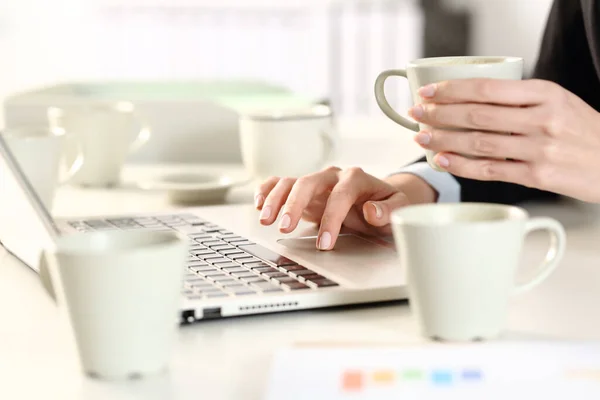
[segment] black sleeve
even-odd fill
[[[580,0],[555,0],[550,13],[543,38],[538,61],[535,68],[534,77],[553,81],[570,90],[592,104],[592,97],[600,94],[598,87],[591,85],[587,86],[584,82],[597,81],[598,77],[594,69],[586,36]],[[478,181],[455,176],[461,187],[461,202],[489,202],[507,204],[514,204],[534,200],[546,200],[551,201],[560,198],[556,194],[505,182]],[[577,72],[572,71],[577,67]]]

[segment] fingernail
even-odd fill
[[[269,206],[267,206],[263,208],[260,214],[260,219],[263,220],[269,219],[271,215],[271,207]]]
[[[264,200],[264,196],[260,194],[257,194],[255,197],[255,207],[258,208],[263,204]]]
[[[284,214],[280,222],[280,229],[286,229],[290,227],[291,223],[291,219],[289,215],[290,214]]]
[[[320,237],[318,243],[318,248],[321,250],[328,250],[331,244],[331,235],[327,232],[323,232]]]
[[[435,84],[431,84],[426,86],[422,87],[418,90],[418,94],[422,97],[429,98],[434,96],[437,88]]]
[[[419,132],[415,137],[416,142],[422,145],[426,145],[430,143],[431,139],[431,135],[429,132],[423,131],[421,132]]]
[[[383,211],[380,205],[374,202],[370,203],[372,204],[375,210],[376,214],[376,218],[379,219],[382,217],[383,213]]]
[[[446,157],[442,156],[438,156],[437,159],[437,163],[440,167],[445,168],[449,166],[450,162]]]
[[[423,108],[421,105],[417,105],[412,107],[409,109],[409,114],[412,118],[417,119],[421,118],[423,116],[424,112]]]

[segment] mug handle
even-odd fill
[[[335,134],[333,128],[332,129],[320,130],[320,134],[323,144],[323,151],[322,155],[321,164],[325,164],[325,163],[333,158],[333,155],[337,147],[336,145]]]
[[[116,104],[115,108],[117,112],[126,113],[130,114],[132,117],[138,124],[141,128],[136,138],[129,147],[129,152],[132,153],[136,152],[144,145],[148,142],[151,137],[151,131],[149,125],[139,114],[135,109],[135,105],[132,103],[123,101]]]
[[[65,156],[61,156],[61,171],[58,182],[58,185],[63,185],[69,182],[77,173],[83,165],[85,160],[84,158],[83,147],[79,140],[75,139],[74,138],[77,154],[77,155],[74,161],[68,166]],[[65,139],[68,140],[68,134],[65,134]]]
[[[379,107],[388,118],[402,126],[415,132],[420,130],[418,124],[398,114],[390,105],[385,96],[384,87],[386,79],[392,76],[395,76],[407,78],[406,70],[402,69],[395,70],[387,70],[380,73],[377,78],[374,87],[376,101]]]
[[[527,221],[525,229],[525,235],[537,230],[546,230],[550,235],[550,245],[545,258],[539,268],[539,273],[528,282],[520,285],[515,288],[513,293],[518,294],[523,293],[532,289],[549,277],[559,264],[563,257],[566,246],[566,234],[563,226],[557,220],[550,218],[544,217],[542,218],[533,218]]]

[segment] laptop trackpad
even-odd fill
[[[341,278],[348,284],[358,287],[374,287],[399,285],[403,283],[403,275],[396,252],[389,245],[379,244],[352,234],[344,234],[339,236],[334,249],[330,251],[320,251],[316,249],[316,236],[279,239],[278,243],[288,248],[291,252],[312,265],[306,267],[315,267],[333,279]]]

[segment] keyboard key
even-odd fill
[[[235,236],[235,234],[233,232],[223,229],[220,231],[220,235],[218,235],[219,238],[226,237]]]
[[[282,290],[270,282],[264,282],[258,282],[252,283],[252,287],[255,287],[263,292],[273,292],[280,291]]]
[[[224,245],[214,245],[209,247],[212,249],[212,250],[220,252],[224,250],[226,251],[229,250],[238,250],[234,247],[226,244]]]
[[[209,265],[208,263],[202,260],[198,259],[197,259],[193,261],[188,263],[187,265],[188,267],[193,266],[204,266]]]
[[[209,262],[214,265],[214,264],[225,263],[229,263],[230,261],[229,259],[222,257],[218,257],[220,258],[211,258],[207,260]]]
[[[276,269],[272,267],[259,267],[252,269],[253,271],[263,273],[268,273],[281,272]]]
[[[213,250],[206,248],[198,250],[191,251],[193,250],[190,250],[193,255],[200,256],[205,255],[216,254]]]
[[[242,241],[231,243],[239,247],[242,246],[250,245],[254,245],[255,243],[248,240],[243,240],[245,241]]]
[[[311,274],[302,275],[300,278],[303,280],[309,281],[320,280],[325,279],[325,277],[315,273]]]
[[[273,277],[272,280],[279,283],[283,284],[288,283],[297,282],[297,280],[293,278],[286,275],[285,276],[279,277]]]
[[[217,235],[218,238],[222,240],[227,241],[230,239],[244,239],[237,235],[236,235],[232,233],[225,233],[221,232],[221,234]]]
[[[205,240],[200,243],[205,246],[210,247],[214,245],[226,245],[227,243],[220,240]]]
[[[240,236],[230,236],[232,237],[223,238],[223,240],[229,243],[235,244],[234,243],[236,242],[245,241],[246,239]]]
[[[219,253],[211,252],[213,253],[203,254],[198,254],[197,257],[208,262],[210,262],[211,259],[219,259],[224,258]]]
[[[219,233],[221,229],[219,228],[202,228],[203,232],[208,233],[206,234]]]
[[[219,276],[210,276],[208,277],[211,281],[216,282],[235,282],[235,280],[231,278],[231,276],[226,275],[223,275]]]
[[[212,238],[212,236],[201,233],[195,233],[193,234],[188,234],[188,237],[196,241],[203,240],[208,240]]]
[[[237,296],[240,295],[247,295],[256,294],[256,291],[248,287],[241,287],[239,288],[234,289],[236,290],[231,290],[232,293]]]
[[[231,273],[231,275],[239,278],[245,278],[256,277],[257,275],[253,273],[248,271],[243,271],[245,272],[235,272]]]
[[[209,289],[213,287],[212,284],[208,283],[202,284],[204,283],[200,283],[196,284],[191,284],[190,287],[193,288],[203,290],[203,291]]]
[[[254,257],[251,257],[248,259],[245,258],[241,260],[242,264],[245,265],[260,263],[263,263],[264,265],[264,262]]]
[[[238,266],[235,268],[230,268],[222,269],[228,273],[232,274],[239,273],[237,274],[242,273],[246,274],[250,272],[246,269]]]
[[[253,276],[241,277],[240,280],[249,284],[259,282],[265,282],[267,281],[263,278],[256,275]]]
[[[213,271],[216,269],[212,266],[208,265],[200,265],[198,266],[189,266],[188,268],[189,270],[197,273],[198,272],[202,272]]]
[[[232,248],[231,250],[218,250],[218,252],[224,255],[231,256],[235,255],[239,255],[244,254],[242,251],[236,248]]]
[[[290,265],[286,266],[280,266],[279,268],[285,271],[292,271],[307,270],[306,268],[300,265]]]
[[[282,266],[297,265],[297,263],[270,250],[262,246],[256,244],[240,246],[241,249],[250,254],[260,259],[274,264],[278,266]]]
[[[190,290],[186,290],[182,291],[182,294],[187,296],[192,295],[195,293],[194,291]]]
[[[185,283],[193,284],[198,283],[202,283],[206,281],[202,278],[198,277],[198,275],[194,275],[194,277],[192,278],[185,279]]]
[[[282,285],[284,287],[294,291],[294,290],[309,289],[310,287],[300,282],[289,282],[291,283],[286,283]]]
[[[206,297],[209,298],[228,297],[229,295],[229,294],[222,292],[216,292],[214,293],[210,293],[206,294]]]
[[[251,255],[243,252],[242,252],[238,254],[232,254],[228,255],[228,257],[234,260],[244,260],[248,259],[248,260],[253,258]]]
[[[316,286],[317,287],[330,287],[339,286],[339,284],[329,279],[321,279],[323,280],[319,280],[310,282],[309,283]]]
[[[228,289],[235,290],[233,289],[238,288],[247,287],[242,283],[241,283],[238,281],[233,281],[236,283],[228,283],[224,285],[223,286],[224,289]]]
[[[261,261],[257,262],[245,262],[243,263],[244,265],[245,266],[252,269],[264,267],[269,267],[269,265]]]
[[[217,267],[225,271],[234,270],[236,270],[242,268],[238,264],[231,262],[227,263],[219,263],[214,266]]]
[[[314,274],[314,272],[308,269],[302,269],[304,270],[290,271],[289,274],[294,277],[299,277],[301,276]]]
[[[284,273],[277,271],[275,272],[268,272],[260,273],[263,275],[269,278],[275,278],[288,277],[288,275]]]

